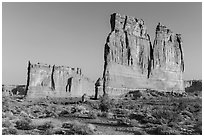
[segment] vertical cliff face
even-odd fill
[[[43,97],[47,96],[56,97],[62,97],[77,96],[81,96],[86,93],[88,95],[94,95],[94,83],[90,80],[84,76],[82,74],[81,69],[77,68],[73,68],[62,66],[52,66],[45,64],[33,64],[29,63],[28,66],[27,93],[27,97],[35,98],[36,97]]]
[[[138,67],[141,72],[141,73],[145,73],[147,74],[148,67],[148,63],[150,60],[150,53],[151,47],[150,38],[148,34],[143,20],[132,17],[126,16],[122,16],[119,14],[115,13],[111,15],[111,21],[110,19],[111,25],[111,30],[112,30],[107,39],[107,42],[105,46],[105,63],[116,63],[121,65],[132,66]]]
[[[132,17],[127,16],[123,16],[117,13],[111,15],[110,23],[111,25],[111,32],[108,36],[106,42],[104,52],[104,62],[103,85],[104,93],[108,93],[110,95],[119,95],[131,90],[142,89],[170,90],[183,90],[182,78],[182,74],[184,70],[184,65],[181,36],[172,32],[164,26],[159,24],[156,29],[156,35],[153,48],[150,41],[150,37],[147,32],[145,24],[143,20]]]
[[[175,34],[170,30],[165,27],[167,26],[164,26],[159,23],[157,26],[156,31],[156,35],[154,43],[154,68],[157,68],[162,69],[168,71],[174,71],[183,72],[184,70],[184,64],[183,55],[182,44],[181,35],[177,34]]]
[[[183,75],[184,69],[184,61],[183,56],[182,41],[181,36],[182,35],[173,33],[172,31],[165,26],[164,26],[159,23],[156,28],[156,33],[153,48],[153,68],[151,72],[152,74],[151,78],[155,79],[151,82],[158,86],[156,88],[167,90],[176,91],[184,91]],[[161,81],[156,83],[155,81]]]
[[[105,61],[104,66],[104,91],[113,91],[115,87],[115,89],[119,89],[120,91],[127,88],[133,88],[137,85],[142,88],[144,83],[138,85],[140,78],[148,77],[150,69],[149,65],[151,64],[151,55],[152,49],[149,36],[145,25],[143,20],[128,16],[122,16],[117,13],[111,14],[110,24],[111,22],[111,32],[108,37],[106,42],[104,51],[105,51],[104,57]],[[134,82],[128,82],[132,80]]]

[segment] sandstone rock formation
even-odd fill
[[[86,77],[82,75],[81,69],[77,68],[73,68],[62,66],[52,66],[45,64],[39,64],[41,63],[35,64],[31,64],[29,61],[28,65],[27,88],[26,86],[27,93],[27,97],[31,98],[40,97],[47,97],[45,96],[54,97],[71,97],[69,96],[76,97],[76,96],[80,97],[84,94],[90,95],[94,95],[94,84],[91,80]]]
[[[184,70],[184,65],[182,47],[182,43],[181,36],[172,32],[164,26],[158,24],[156,31],[156,36],[153,47],[152,47],[149,34],[148,35],[144,20],[136,18],[127,16],[123,16],[117,13],[111,14],[110,24],[111,22],[111,32],[108,37],[106,41],[104,52],[104,60],[103,85],[104,93],[115,96],[120,95],[131,90],[142,89],[147,89],[162,90],[166,91],[173,90],[183,91],[184,90],[183,86],[182,73]]]
[[[159,82],[154,82],[157,86],[157,88],[167,90],[184,90],[184,86],[183,79],[182,75],[184,71],[184,61],[183,56],[182,41],[181,36],[180,34],[176,34],[174,33],[165,26],[164,26],[159,23],[156,28],[156,34],[153,47],[153,64],[151,72],[152,72],[152,78],[157,81],[161,81]]]
[[[101,96],[102,98],[103,94],[103,79],[102,78],[98,78],[98,79],[95,84],[95,99],[99,98]]]

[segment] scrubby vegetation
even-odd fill
[[[53,98],[30,100],[23,99],[25,100],[20,101],[15,97],[2,97],[2,134],[8,135],[9,134],[20,134],[43,135],[51,135],[55,134],[66,135],[75,135],[110,134],[122,134],[143,135],[147,134],[156,135],[198,135],[202,134],[202,99],[199,97],[194,95],[192,90],[188,96],[189,90],[186,95],[181,95],[173,93],[162,93],[155,91],[131,91],[130,93],[119,99],[113,99],[106,95],[98,100],[88,100],[82,103],[79,98],[67,98],[59,99]]]

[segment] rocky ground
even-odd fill
[[[53,98],[29,100],[16,96],[11,97],[3,96],[2,109],[2,133],[7,135],[10,134],[19,134],[23,135],[27,134],[36,135],[50,135],[54,134],[67,135],[93,135],[91,134],[100,135],[123,135],[127,134],[136,135],[145,135],[143,134],[159,135],[163,134],[168,135],[197,135],[202,134],[202,103],[201,92],[196,91],[195,93],[191,90],[185,95],[179,95],[171,93],[167,94],[160,93],[156,91],[150,91],[144,92],[136,91],[126,95],[119,99],[110,99],[107,95],[97,100],[93,100],[89,99],[85,102],[81,102],[81,98],[73,98],[53,99]]]

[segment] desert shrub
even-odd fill
[[[14,126],[18,129],[25,130],[29,130],[34,128],[34,126],[32,125],[30,120],[26,119],[20,119],[22,120],[17,120],[16,122],[16,126]]]
[[[12,127],[8,128],[4,128],[2,131],[2,135],[17,135],[17,133],[18,133],[16,128]]]
[[[97,112],[92,111],[88,113],[88,117],[92,119],[96,119],[97,117]]]
[[[194,106],[194,112],[197,112],[202,111],[202,104],[200,103],[196,103],[192,106]]]
[[[187,115],[191,120],[194,120],[194,118],[193,114],[186,110],[184,112],[183,110],[181,114],[183,115]]]
[[[131,91],[130,94],[133,94],[134,99],[137,99],[143,96],[140,90],[135,90],[137,91]]]
[[[110,112],[106,112],[105,115],[105,117],[109,119],[113,119],[114,118],[114,114]]]
[[[113,110],[114,114],[122,116],[129,117],[131,115],[131,111],[127,109],[122,109],[118,108]]]
[[[155,117],[151,116],[145,116],[144,118],[139,120],[140,121],[143,123],[149,123],[158,124],[162,124],[162,123],[161,119],[156,119]]]
[[[70,122],[66,122],[62,124],[62,128],[72,128],[73,126],[74,125]]]
[[[133,119],[130,121],[130,126],[135,127],[136,127],[140,124],[139,123],[137,120]]]
[[[5,97],[7,96],[3,97],[2,98],[2,112],[5,112],[10,110],[10,102],[9,104],[10,100],[9,97]]]
[[[54,129],[46,129],[48,130],[44,130],[41,134],[42,135],[52,135],[56,133],[52,130]]]
[[[53,134],[60,135],[74,135],[74,132],[72,131],[69,130],[71,129],[63,129],[59,128],[61,129],[55,129],[53,130]]]
[[[101,111],[103,111],[108,112],[111,107],[110,99],[106,93],[100,100],[100,104],[99,107]]]
[[[133,113],[128,116],[131,120],[132,119],[141,120],[145,118],[145,117],[143,113]]]
[[[38,126],[37,129],[40,130],[44,130],[44,131],[49,129],[53,129],[54,127],[53,123],[50,121],[44,123],[43,124]]]
[[[102,117],[103,115],[103,111],[102,113],[99,109],[99,111],[97,111],[97,115],[98,117]]]
[[[8,120],[10,119],[3,119],[2,122],[2,127],[9,127],[13,124]]]
[[[90,128],[89,128],[86,126],[82,126],[74,125],[72,129],[72,132],[73,130],[75,134],[84,135],[89,135],[93,134],[93,133]]]
[[[192,133],[202,135],[202,121],[197,121],[195,125],[193,127],[194,132]]]
[[[7,111],[4,113],[4,117],[8,118],[10,120],[15,119],[15,117],[11,111]]]
[[[158,125],[157,127],[151,128],[148,130],[147,129],[147,133],[151,134],[152,135],[171,135],[172,133],[171,132],[171,128],[167,127],[169,126],[163,125]]]
[[[89,101],[87,101],[86,104],[87,104],[93,109],[100,109],[99,102],[93,101],[95,102]]]
[[[169,127],[177,129],[179,126],[176,122],[169,122],[168,125]]]
[[[93,134],[93,133],[92,129],[88,126],[89,125],[83,124],[77,121],[73,121],[73,122],[65,124],[64,122],[62,125],[62,127],[67,128],[71,129],[70,130],[69,134],[85,135],[89,135]]]
[[[44,133],[36,130],[25,130],[24,133],[26,135],[40,135]]]
[[[139,126],[139,122],[137,120],[133,119],[123,118],[119,118],[121,119],[117,119],[117,124],[120,125],[126,126],[135,127]]]
[[[178,122],[182,120],[181,117],[180,117],[178,112],[175,112],[171,110],[170,111],[168,107],[163,107],[156,110],[153,110],[152,115],[154,117],[157,119],[160,119],[164,122],[162,123],[167,123],[171,121],[174,122]]]
[[[101,111],[100,116],[106,118],[107,117],[107,113],[106,115],[107,112],[102,112]]]
[[[130,122],[131,120],[127,118],[119,118],[121,119],[117,119],[117,124],[119,125],[123,125],[130,126]]]
[[[182,102],[182,99],[181,102],[180,101],[176,109],[178,110],[176,111],[180,111],[180,112],[186,109],[187,107],[187,103],[186,102]]]
[[[70,114],[70,112],[66,110],[62,110],[59,114],[59,116],[63,116],[69,114]]]
[[[133,131],[134,135],[147,135],[147,134],[144,130],[140,129],[134,129]]]
[[[25,118],[29,118],[29,116],[25,111],[21,111],[20,114],[21,117]]]

